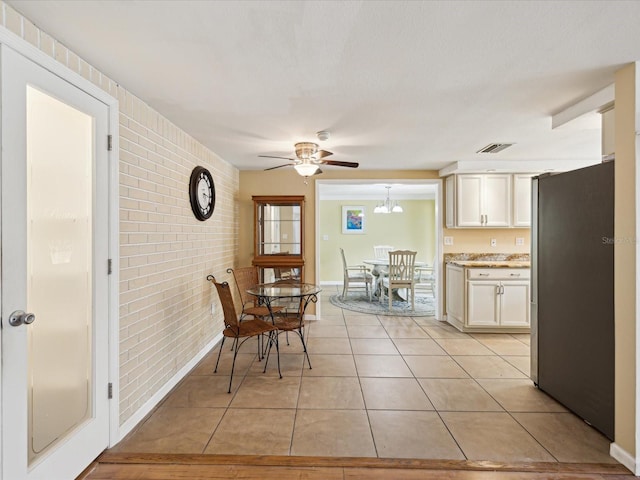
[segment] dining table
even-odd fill
[[[388,273],[389,265],[389,259],[376,258],[378,259],[366,259],[361,262],[365,264],[373,267],[371,271],[375,278],[374,289],[374,296],[379,297],[382,286],[382,279]],[[414,261],[414,268],[421,267],[427,267],[429,266],[428,262],[420,261]],[[405,300],[397,292],[394,288],[393,294],[400,300]]]
[[[274,313],[271,307],[284,300],[289,300],[289,305],[284,306],[288,308],[295,308],[298,315],[303,317],[307,307],[311,303],[316,303],[318,299],[317,295],[322,291],[318,285],[305,283],[283,282],[275,282],[273,283],[264,283],[255,285],[246,290],[248,293],[255,296],[260,304],[264,305],[268,308],[272,321],[274,320]]]

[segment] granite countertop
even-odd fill
[[[502,260],[504,261],[496,260],[485,260],[481,261],[477,260],[451,260],[447,263],[463,267],[472,268],[530,268],[530,261],[516,261]]]

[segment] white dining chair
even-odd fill
[[[415,282],[414,289],[417,294],[424,292],[428,293],[435,298],[436,274],[435,275],[436,259],[435,256],[430,266],[416,267],[415,270]]]
[[[373,247],[374,251],[374,258],[384,260],[388,260],[388,252],[395,250],[396,249],[392,246],[386,245],[376,245]]]
[[[343,285],[342,299],[345,299],[349,289],[360,288],[364,288],[371,302],[372,296],[374,277],[367,266],[363,265],[348,265],[345,256],[344,251],[341,247],[340,249],[343,265],[344,276]]]
[[[406,250],[397,250],[389,252],[389,268],[387,276],[382,279],[382,287],[380,291],[380,302],[382,302],[385,294],[385,288],[389,304],[389,310],[392,310],[393,289],[407,289],[407,295],[411,295],[411,309],[415,312],[415,292],[414,288],[415,284],[414,272],[415,258],[417,252]]]

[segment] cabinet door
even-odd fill
[[[499,308],[498,303],[499,297],[498,293],[500,286],[499,282],[473,281],[467,281],[467,326],[499,326]]]
[[[486,175],[483,177],[482,194],[483,204],[481,213],[485,216],[483,226],[492,227],[509,227],[511,220],[511,175],[507,174],[497,174],[495,175]]]
[[[482,205],[483,175],[461,175],[457,176],[456,195],[457,204],[456,209],[457,216],[456,220],[459,227],[478,227],[482,226]]]
[[[531,227],[531,182],[532,177],[538,174],[513,174],[513,220],[512,225],[515,227]]]
[[[445,214],[445,223],[447,228],[453,228],[456,226],[455,219],[455,176],[451,175],[445,179],[445,193],[446,197]]]
[[[447,315],[459,320],[462,322],[464,306],[464,272],[462,268],[449,265],[447,265],[446,274],[446,305]]]
[[[502,294],[500,295],[500,324],[503,326],[517,326],[530,327],[530,286],[528,281],[506,281],[502,283]]]

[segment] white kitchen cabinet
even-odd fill
[[[453,195],[447,193],[448,204],[452,199],[451,219],[449,215],[450,206],[447,204],[447,226],[480,228],[485,227],[509,227],[511,223],[511,186],[512,180],[510,174],[466,174],[455,176],[455,191]],[[449,191],[452,182],[446,184]]]
[[[531,187],[532,177],[539,175],[536,173],[532,173],[528,174],[513,174],[513,216],[512,227],[527,228],[531,226]]]
[[[464,332],[528,332],[530,327],[530,286],[529,282],[530,270],[525,268],[465,268],[447,263],[446,299],[447,313],[447,322]]]
[[[447,228],[455,228],[456,225],[455,220],[455,175],[450,176],[445,178],[445,224]]]

